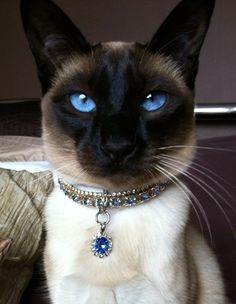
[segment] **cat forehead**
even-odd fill
[[[77,54],[70,57],[62,66],[58,71],[53,81],[53,90],[59,87],[63,84],[71,81],[80,76],[88,77],[99,70],[104,71],[107,73],[114,73],[118,71],[117,77],[121,77],[122,73],[126,73],[127,69],[132,67],[133,73],[141,73],[148,76],[157,75],[173,82],[176,87],[182,91],[187,90],[182,74],[181,69],[173,59],[167,56],[160,54],[152,54],[147,51],[145,47],[137,43],[116,41],[114,42],[107,42],[101,43],[91,48],[91,53],[82,55]]]

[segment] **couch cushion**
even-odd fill
[[[19,302],[23,292],[30,280],[32,275],[35,263],[40,256],[42,249],[42,239],[41,239],[43,223],[42,216],[44,204],[53,187],[52,173],[48,171],[36,173],[32,173],[25,171],[17,171],[4,169],[0,168],[0,284],[1,288],[0,297],[0,303],[9,304],[15,304]]]

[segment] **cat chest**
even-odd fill
[[[170,208],[175,202],[171,204],[160,201],[153,202],[129,209],[111,211],[111,221],[107,228],[107,233],[112,237],[113,243],[113,249],[109,256],[102,259],[94,256],[91,250],[91,241],[95,235],[99,232],[99,227],[95,220],[97,210],[93,208],[77,205],[62,194],[56,188],[48,200],[45,212],[47,235],[46,255],[50,257],[50,261],[52,261],[53,277],[60,277],[75,276],[85,282],[95,285],[111,286],[124,283],[142,275],[145,261],[149,255],[153,254],[157,257],[161,269],[163,256],[162,250],[167,253],[171,248],[172,241],[181,230],[180,221],[178,217],[184,218],[183,205],[180,199],[176,201],[179,205],[179,212],[176,205]],[[173,197],[173,194],[169,193],[168,198]]]

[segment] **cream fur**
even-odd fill
[[[78,205],[64,195],[62,191],[57,186],[48,200],[45,213],[47,233],[47,241],[45,253],[45,263],[49,289],[53,304],[133,304],[150,303],[167,304],[171,303],[180,304],[226,304],[220,272],[214,256],[201,236],[194,230],[187,226],[189,204],[184,194],[172,185],[157,198],[145,204],[131,208],[111,211],[111,222],[107,228],[107,232],[113,238],[114,248],[109,257],[102,259],[93,256],[90,250],[90,241],[99,228],[95,221],[96,209]]]

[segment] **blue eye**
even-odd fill
[[[94,101],[90,98],[84,94],[82,93],[77,93],[70,95],[70,101],[73,107],[77,110],[81,112],[87,113],[91,112],[96,109],[96,105]]]
[[[143,102],[141,106],[143,109],[149,112],[151,112],[155,111],[159,109],[166,103],[167,99],[167,95],[163,92],[155,92],[148,94],[144,101]]]

